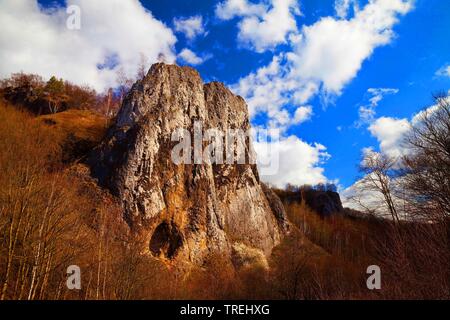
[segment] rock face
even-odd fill
[[[146,251],[163,259],[172,260],[182,259],[200,265],[208,255],[217,252],[230,255],[235,243],[260,250],[267,256],[289,229],[283,208],[268,202],[268,191],[263,191],[255,164],[226,164],[188,163],[176,164],[170,155],[178,141],[172,141],[173,132],[182,128],[194,133],[194,123],[202,122],[203,132],[211,127],[225,132],[229,128],[246,130],[250,127],[246,103],[241,97],[233,95],[223,84],[215,82],[204,85],[197,71],[192,68],[161,64],[154,64],[144,79],[136,83],[124,101],[115,123],[100,146],[89,159],[94,177],[122,201],[125,219],[129,225],[145,239]],[[246,152],[250,152],[251,146],[249,141],[245,146]]]
[[[339,195],[337,192],[331,191],[322,191],[310,190],[309,192],[305,192],[305,198],[307,205],[324,217],[330,216],[336,214],[343,213],[344,209]]]
[[[330,216],[334,214],[340,214],[344,212],[344,209],[340,197],[339,193],[333,191],[327,190],[322,190],[308,189],[301,191],[286,191],[279,194],[283,202],[290,203],[294,202],[299,203],[304,199],[307,205],[321,216],[326,217]]]

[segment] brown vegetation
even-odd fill
[[[88,171],[83,165],[65,166],[61,161],[66,134],[49,126],[27,114],[2,103],[0,107],[0,146],[2,150],[0,157],[1,183],[0,199],[0,299],[124,299],[154,297],[151,292],[164,276],[164,269],[155,260],[140,254],[136,240],[129,235],[127,227],[121,218],[121,211],[111,196],[97,187],[96,183],[89,178]],[[67,267],[71,265],[79,265],[82,271],[83,286],[81,291],[71,291],[66,288]],[[149,285],[148,277],[159,277]]]
[[[47,127],[60,137],[61,142],[62,152],[62,162],[67,163],[76,162],[85,158],[92,149],[97,146],[105,135],[110,123],[108,118],[90,110],[82,110],[72,109],[66,111],[54,114],[37,117],[36,121]]]
[[[0,93],[7,101],[15,106],[19,106],[37,115],[54,114],[63,111],[75,109],[80,110],[91,110],[101,114],[109,118],[113,117],[117,111],[121,102],[121,97],[122,93],[116,95],[112,89],[101,95],[88,86],[79,86],[64,80],[53,77],[46,81],[38,75],[22,73],[11,74],[11,77],[0,81]],[[126,90],[130,89],[127,86]]]
[[[77,157],[68,157],[67,140],[71,136],[75,144],[86,139],[94,144],[101,139],[107,127],[105,118],[89,111],[72,110],[38,118],[1,102],[0,107],[0,171],[0,288],[0,299],[243,299],[450,299],[449,224],[445,205],[446,190],[438,189],[427,197],[427,208],[438,208],[427,216],[427,222],[382,219],[373,217],[343,214],[321,217],[307,206],[305,200],[284,202],[291,225],[291,233],[273,252],[268,261],[269,268],[262,263],[246,264],[238,268],[218,254],[212,256],[202,268],[165,265],[143,249],[147,246],[129,231],[121,216],[121,210],[112,196],[100,188],[90,176],[88,168],[76,162]],[[382,272],[382,290],[369,291],[366,286],[367,265],[380,265]],[[82,289],[70,291],[66,288],[67,268],[71,265],[79,265],[82,271]],[[410,175],[418,162],[423,168],[423,154],[416,158],[409,158]],[[428,166],[425,172],[434,178],[440,171]],[[435,152],[436,161],[448,161],[439,150]],[[419,189],[415,187],[416,196],[408,199],[423,200]],[[424,190],[432,190],[423,182]]]

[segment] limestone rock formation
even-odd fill
[[[122,201],[125,219],[131,227],[143,236],[147,245],[143,250],[163,259],[172,260],[182,259],[200,265],[209,254],[217,252],[230,255],[235,243],[260,250],[267,256],[289,229],[283,208],[269,202],[259,180],[256,164],[175,164],[171,157],[172,150],[178,142],[171,141],[173,132],[182,128],[192,133],[195,121],[203,124],[203,131],[214,127],[225,132],[228,128],[248,130],[250,126],[246,103],[241,97],[233,95],[223,84],[215,82],[204,84],[197,71],[192,68],[161,64],[154,64],[144,79],[135,83],[125,100],[115,122],[102,143],[90,158],[93,176]],[[250,152],[250,142],[245,145],[245,151]]]

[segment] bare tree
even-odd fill
[[[310,281],[313,277],[311,270],[311,261],[318,256],[318,254],[298,229],[294,229],[286,240],[274,252],[272,257],[274,265],[271,270],[271,282],[273,286],[273,290],[283,299],[290,300],[307,299],[316,298],[320,295],[319,288],[314,281]]]
[[[120,96],[120,104],[122,103],[125,96],[131,88],[133,83],[133,80],[127,76],[123,67],[122,67],[117,70],[116,77],[119,92]]]
[[[145,54],[141,52],[140,55],[140,60],[138,65],[137,78],[138,80],[143,79],[146,75],[148,70],[149,64],[149,60]]]
[[[397,168],[396,170],[397,159],[381,153],[370,151],[365,153],[360,169],[363,174],[363,178],[355,184],[359,195],[353,197],[359,199],[357,202],[367,209],[370,213],[375,214],[377,205],[387,210],[394,222],[399,222],[399,211],[395,200],[394,189],[395,180],[397,175]],[[373,198],[368,205],[361,201],[360,197],[368,199]],[[376,203],[377,199],[381,199],[381,203]]]
[[[410,210],[417,214],[432,220],[449,218],[450,214],[450,97],[447,95],[439,95],[435,97],[435,105],[421,112],[415,119],[410,133],[407,139],[407,144],[412,151],[410,156],[405,157],[403,162],[404,170],[403,178],[405,187],[410,205]]]
[[[157,61],[161,63],[166,63],[167,61],[167,59],[164,53],[163,54],[162,52],[158,54],[158,56]]]

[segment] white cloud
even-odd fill
[[[312,25],[303,27],[300,33],[291,33],[288,38],[292,47],[292,51],[275,55],[269,64],[240,79],[236,84],[232,86],[232,90],[245,98],[248,103],[251,117],[262,114],[267,117],[266,127],[280,129],[282,133],[294,123],[295,115],[291,110],[297,110],[299,106],[306,105],[317,93],[322,92],[326,97],[340,95],[344,86],[356,76],[364,61],[369,58],[377,47],[388,44],[394,37],[393,27],[398,21],[398,17],[407,13],[412,9],[413,0],[370,0],[368,4],[359,11],[355,10],[353,18],[348,19],[328,17],[321,19]],[[284,166],[287,175],[280,173],[280,177],[271,177],[271,181],[281,184],[289,180],[289,174],[296,178],[296,174],[290,172],[290,163]],[[388,93],[395,93],[389,88],[387,92],[382,89],[373,89],[370,103],[378,104],[381,96]],[[245,6],[226,17],[246,16],[249,9]],[[306,155],[311,154],[310,149],[299,147],[295,149],[300,157],[303,151]],[[321,172],[319,162],[307,162],[314,163],[315,173]],[[385,142],[383,145],[393,153],[391,142]],[[374,134],[378,134],[377,127],[373,126]],[[304,142],[299,139],[297,144],[304,146]],[[248,4],[248,1],[234,1],[238,3]],[[294,184],[298,181],[288,181]],[[389,137],[379,136],[384,139]],[[285,162],[294,161],[290,159]]]
[[[205,33],[202,16],[196,15],[198,16],[194,16],[187,18],[175,18],[174,21],[174,25],[175,31],[183,33],[187,38],[191,40],[200,35],[204,35]]]
[[[242,18],[238,25],[239,29],[238,40],[244,45],[254,49],[258,52],[262,52],[268,49],[272,49],[277,45],[287,42],[287,38],[289,34],[298,32],[295,16],[300,14],[300,10],[296,0],[271,0],[270,5],[264,4],[253,4],[243,0],[226,0],[225,2],[219,3],[216,7],[216,16],[223,20],[228,20],[236,16]]]
[[[184,48],[178,55],[178,59],[179,59],[182,61],[192,65],[198,65],[204,62],[204,59],[198,56],[192,51],[190,49]]]
[[[386,214],[389,212],[386,207],[386,203],[383,195],[380,191],[372,189],[373,185],[371,181],[378,181],[380,178],[373,173],[370,173],[357,181],[351,186],[343,190],[340,195],[344,206],[350,208],[358,210],[363,210],[365,213],[368,209],[373,214],[390,218],[390,214]],[[401,206],[402,200],[396,196],[396,192],[402,184],[402,177],[393,177],[385,176],[384,178],[390,186],[392,201],[397,204],[397,209],[401,212]],[[361,165],[364,165],[364,160],[367,155],[372,159],[376,159],[382,156],[383,152],[377,152],[371,147],[362,149],[363,159]],[[393,166],[398,168],[398,163]]]
[[[382,117],[377,119],[374,123],[370,125],[369,130],[372,135],[378,140],[380,144],[380,148],[381,152],[389,156],[394,157],[400,157],[408,153],[408,151],[403,145],[403,140],[406,134],[410,129],[410,124],[408,119],[398,119],[387,117]]]
[[[411,152],[405,145],[404,141],[407,135],[410,131],[412,127],[418,125],[424,115],[429,115],[440,109],[437,104],[429,107],[413,115],[410,120],[406,118],[400,119],[389,117],[381,117],[377,119],[369,126],[368,131],[379,141],[379,148],[381,152],[391,157],[397,158],[410,153]],[[439,98],[444,99],[450,102],[450,98]]]
[[[295,124],[299,124],[308,120],[311,118],[313,112],[312,111],[312,107],[310,106],[301,106],[295,111],[294,116],[292,123]]]
[[[371,122],[375,119],[376,113],[375,108],[371,105],[363,105],[365,106],[360,106],[358,111],[359,113],[359,118],[357,122],[356,121],[356,126],[359,127],[364,124],[370,123]]]
[[[261,113],[267,116],[267,123],[269,127],[275,127],[285,131],[290,125],[297,124],[291,119],[295,119],[295,113],[289,112],[287,106],[294,105],[297,107],[289,109],[298,110],[317,92],[318,88],[316,84],[312,82],[304,82],[290,76],[290,66],[286,55],[281,54],[273,57],[272,62],[266,66],[260,68],[255,72],[250,74],[245,77],[240,79],[238,83],[231,86],[232,90],[245,98],[249,108],[250,116],[253,117]],[[308,117],[312,115],[312,106],[308,113]],[[304,113],[307,109],[301,109]]]
[[[380,177],[373,173],[369,173],[344,190],[340,193],[341,199],[344,207],[350,208],[361,211],[365,213],[369,212],[374,215],[386,218],[391,219],[392,217],[387,206],[385,196],[376,188],[374,188],[373,181],[379,181]],[[396,207],[398,216],[401,218],[407,219],[409,215],[407,211],[405,211],[403,195],[404,176],[393,176],[385,175],[383,178],[389,186],[391,192],[390,196]],[[373,148],[363,148],[363,154],[370,154],[372,158],[380,157],[382,154],[373,150]]]
[[[420,122],[425,115],[429,115],[433,113],[438,110],[439,106],[438,105],[434,105],[434,106],[429,107],[426,109],[421,111],[414,115],[411,121],[412,124],[414,125]]]
[[[439,108],[439,104],[435,104],[417,113],[412,117],[411,122],[414,125],[416,125],[422,120],[424,116],[428,116],[440,109]],[[441,97],[437,99],[441,100],[442,99],[443,100],[439,102],[442,102],[450,104],[450,90],[449,90],[446,97]]]
[[[295,62],[295,71],[300,77],[316,81],[322,84],[325,92],[332,94],[339,95],[344,86],[357,75],[364,61],[371,56],[375,48],[389,43],[394,36],[393,27],[398,21],[398,16],[406,14],[412,9],[412,0],[407,1],[401,0],[371,0],[363,9],[357,12],[353,18],[347,20],[328,17],[323,18],[311,26],[306,26],[302,28],[303,39],[295,46],[293,58]]]
[[[430,115],[439,109],[439,105],[433,105],[413,115],[410,120],[405,118],[403,119],[398,119],[390,117],[381,117],[377,119],[369,126],[368,130],[379,142],[380,151],[385,154],[392,157],[400,157],[407,154],[411,151],[405,146],[404,141],[406,136],[410,131],[413,125],[417,125],[421,120],[425,114]],[[448,100],[450,103],[450,98],[441,98]]]
[[[356,76],[364,61],[370,57],[375,48],[390,42],[394,36],[393,27],[398,21],[398,16],[405,14],[412,9],[412,0],[371,0],[365,7],[360,10],[350,19],[336,19],[332,17],[323,18],[310,26],[305,26],[300,34],[290,36],[292,51],[274,56],[269,64],[242,78],[233,86],[233,90],[245,98],[248,103],[251,117],[263,112],[269,119],[268,124],[286,128],[290,114],[287,110],[292,110],[292,105],[297,106],[308,103],[310,99],[320,92],[326,95],[340,95],[344,86]],[[388,92],[373,92],[375,101],[380,95]]]
[[[421,119],[426,113],[430,114],[438,110],[438,105],[433,105],[418,113],[412,116],[411,120],[405,119],[399,119],[388,117],[383,117],[376,119],[368,129],[373,136],[378,139],[380,152],[377,152],[371,147],[361,149],[363,156],[369,153],[378,154],[383,154],[401,160],[401,156],[407,155],[411,153],[411,151],[404,143],[406,136],[410,131],[413,125],[417,125]],[[346,198],[346,205],[350,207],[357,208],[357,206],[351,198],[355,195],[358,190],[359,180],[355,184],[345,190],[342,195],[345,200]],[[375,203],[379,202],[375,194],[366,193],[362,199],[366,205],[366,207],[373,207]],[[401,163],[398,161],[395,165],[400,168]]]
[[[371,134],[376,137],[379,143],[379,148],[380,152],[375,152],[372,147],[362,149],[362,154],[373,153],[384,154],[388,156],[396,158],[400,160],[402,156],[410,154],[412,151],[405,145],[404,141],[407,135],[410,131],[412,127],[418,125],[422,118],[426,114],[430,115],[439,109],[438,105],[433,105],[417,113],[411,117],[411,120],[406,119],[399,119],[388,117],[382,117],[378,119],[368,128]],[[383,201],[379,193],[373,192],[361,191],[359,187],[361,180],[358,180],[351,186],[345,189],[341,194],[343,205],[347,207],[359,210],[368,208],[377,212]],[[395,186],[397,184],[401,185],[401,178],[395,178],[390,182]],[[401,162],[397,161],[395,165],[397,168],[401,168]],[[446,99],[450,102],[450,98],[441,98]],[[394,197],[394,202],[399,200]],[[354,200],[358,197],[359,201]]]
[[[370,124],[375,118],[376,112],[376,108],[386,95],[398,94],[399,90],[398,89],[388,88],[369,88],[367,91],[370,96],[369,100],[369,104],[360,106],[359,109],[359,118],[356,124],[357,128],[365,124]]]
[[[7,77],[11,73],[21,71],[40,74],[45,77],[55,75],[79,84],[89,84],[99,91],[116,85],[116,71],[122,67],[131,78],[136,75],[141,53],[147,56],[149,63],[156,62],[162,53],[168,62],[173,62],[175,58],[173,49],[176,39],[171,30],[158,20],[136,0],[125,1],[121,0],[68,0],[66,5],[78,5],[81,9],[81,30],[69,30],[66,26],[67,15],[65,6],[44,11],[35,0],[1,0],[0,5],[0,21],[2,21],[2,31],[0,35],[0,77]],[[107,64],[111,67],[99,70],[98,66]]]
[[[251,117],[263,112],[268,118],[268,125],[278,127],[285,131],[292,123],[288,119],[294,116],[287,110],[293,110],[292,105],[296,106],[303,105],[322,90],[325,94],[339,95],[345,84],[355,77],[364,60],[368,58],[376,47],[388,43],[394,36],[392,28],[397,21],[397,17],[408,12],[412,7],[412,1],[394,0],[372,0],[362,10],[358,11],[352,19],[346,20],[329,17],[320,20],[311,26],[303,28],[302,33],[290,38],[292,42],[293,51],[276,55],[269,64],[242,78],[231,88],[238,94],[244,97],[248,103]],[[380,98],[386,94],[394,94],[396,89],[382,89],[368,89],[373,97],[371,103],[378,103]],[[367,116],[373,118],[375,115],[373,107],[367,110]]]
[[[356,210],[361,210],[365,211],[368,208],[377,208],[381,200],[380,195],[376,193],[372,192],[365,192],[364,196],[362,196],[360,191],[361,187],[362,180],[357,180],[354,184],[347,188],[346,188],[340,192],[340,196],[342,204],[345,208],[350,208]]]
[[[362,178],[349,187],[340,192],[341,200],[344,207],[362,211],[365,212],[369,211],[375,215],[386,218],[392,218],[386,206],[384,197],[381,192],[373,190],[367,190],[366,185],[363,178]],[[401,204],[404,202],[393,193],[392,195],[392,201],[397,204],[397,208],[400,214],[404,214]],[[391,190],[395,190],[401,184],[399,179],[390,179]],[[376,180],[377,176],[372,178]],[[366,176],[366,178],[371,176]]]
[[[281,188],[285,187],[287,183],[297,185],[325,183],[327,180],[324,174],[324,169],[320,167],[324,160],[328,159],[329,155],[323,145],[319,144],[309,144],[301,140],[295,136],[291,136],[280,139],[280,142],[255,142],[254,145],[258,158],[258,163],[267,163],[274,161],[273,157],[279,157],[279,168],[276,174],[267,176],[261,175],[262,180],[273,185]]]
[[[266,5],[262,4],[255,4],[251,3],[246,0],[227,0],[220,3],[216,6],[215,13],[218,18],[224,20],[229,20],[235,17],[246,16],[250,16],[254,15],[256,16],[260,16],[264,15],[267,10]]]
[[[352,6],[355,13],[360,10],[359,9],[359,5],[357,0],[336,0],[335,3],[335,8],[336,14],[339,18],[344,19],[348,17],[351,8]]]
[[[445,77],[450,77],[450,64],[448,65],[446,65],[442,67],[436,72],[436,76]]]
[[[391,88],[370,88],[366,91],[372,95],[372,96],[369,100],[372,106],[378,106],[378,103],[383,99],[385,95],[393,94],[397,94],[399,91],[399,89]]]

